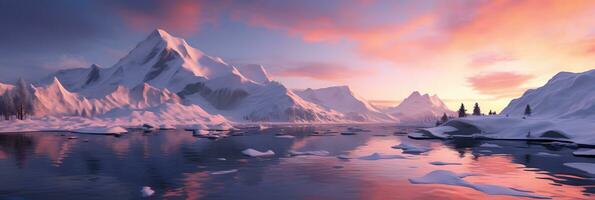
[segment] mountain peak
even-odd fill
[[[420,97],[421,96],[420,92],[416,91],[414,91],[408,96],[411,97]]]

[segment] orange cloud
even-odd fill
[[[500,97],[507,97],[516,96],[520,94],[525,89],[520,86],[525,83],[533,77],[532,75],[521,74],[513,72],[492,72],[494,73],[481,74],[467,78],[468,83],[470,83],[472,88],[480,93]]]
[[[337,65],[328,63],[310,62],[312,63],[304,63],[297,67],[284,69],[278,71],[274,71],[272,74],[275,76],[286,77],[304,77],[318,80],[335,81],[339,81],[348,79],[357,75],[367,75],[373,72],[366,70],[355,69]]]
[[[491,49],[501,49],[515,55],[519,52],[530,52],[547,48],[555,48],[562,53],[570,53],[565,49],[570,47],[559,48],[577,40],[595,26],[595,1],[581,0],[562,1],[550,0],[495,0],[491,1],[441,1],[430,3],[434,5],[419,9],[413,4],[430,4],[424,1],[413,3],[384,6],[393,12],[379,14],[376,18],[370,17],[378,8],[373,2],[359,3],[349,3],[336,5],[331,9],[321,9],[322,6],[264,4],[265,6],[246,6],[233,11],[233,18],[253,25],[286,32],[290,35],[297,36],[308,42],[331,42],[344,41],[353,42],[358,52],[367,57],[391,61],[397,64],[422,62],[430,60],[444,60],[448,55],[459,54],[466,55]],[[511,57],[493,57],[475,60],[475,64],[484,65],[499,61],[511,60]],[[398,65],[401,66],[427,66],[426,65]]]
[[[503,62],[512,61],[516,59],[516,58],[512,56],[507,54],[489,53],[485,53],[481,54],[477,54],[473,55],[469,64],[470,67],[475,67],[480,68],[491,65],[496,63]]]

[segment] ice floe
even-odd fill
[[[277,136],[274,137],[278,138],[291,139],[292,139],[296,138],[294,137],[296,136],[288,135],[281,135]]]
[[[579,149],[575,151],[574,150],[573,155],[578,156],[595,156],[595,149]]]
[[[401,143],[401,144],[394,146],[392,146],[392,148],[397,149],[402,149],[403,151],[403,153],[410,154],[418,154],[430,151],[431,149],[431,148],[419,146],[407,143]]]
[[[156,192],[150,188],[152,187],[147,186],[143,186],[141,190],[140,190],[142,198],[143,197],[147,197],[151,196]]]
[[[481,144],[479,147],[488,148],[501,148],[501,146],[496,144],[486,143]]]
[[[421,177],[417,178],[410,178],[409,181],[414,184],[442,184],[449,185],[466,187],[477,190],[490,195],[507,195],[511,196],[524,197],[544,199],[549,199],[549,197],[536,194],[532,193],[533,192],[518,189],[495,185],[483,184],[474,184],[462,179],[469,176],[477,175],[475,174],[466,173],[458,174],[450,171],[444,170],[435,170]]]
[[[218,171],[212,172],[209,174],[216,175],[220,175],[234,173],[238,172],[238,170],[236,169],[231,169],[233,170],[228,170]]]
[[[435,165],[463,165],[460,163],[450,162],[436,161],[432,161],[434,162],[430,162],[430,164]]]
[[[275,154],[276,153],[271,150],[268,150],[264,152],[259,151],[254,149],[249,148],[242,151],[242,155],[243,154],[247,156],[254,157],[261,157],[274,156]]]
[[[289,154],[292,156],[312,155],[315,156],[327,156],[331,154],[327,151],[321,150],[317,150],[319,151],[289,151]]]
[[[573,168],[581,171],[586,172],[590,174],[594,174],[595,176],[595,163],[585,163],[575,162],[573,163],[564,163],[565,166]]]
[[[388,155],[377,153],[373,153],[373,154],[366,156],[358,157],[358,159],[363,160],[373,160],[390,159],[405,159],[407,158],[401,155]]]
[[[560,157],[560,155],[556,154],[549,153],[545,152],[539,152],[535,154],[535,155],[547,157]]]

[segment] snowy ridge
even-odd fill
[[[295,93],[303,99],[321,106],[325,108],[335,110],[342,113],[347,119],[355,121],[368,121],[387,122],[391,121],[394,122],[398,120],[389,115],[382,113],[368,103],[368,101],[354,94],[348,86],[334,86],[336,87],[331,87],[316,89],[309,88],[305,90],[294,90]]]
[[[529,104],[532,109],[532,115],[536,117],[557,118],[584,118],[595,119],[595,70],[590,70],[585,72],[579,73],[561,72],[556,75],[540,88],[528,90],[519,98],[512,100],[506,108],[500,113],[515,116],[519,116],[524,114],[525,107]]]
[[[7,91],[9,91],[13,89],[15,87],[12,85],[8,84],[0,83],[0,95],[2,95]]]
[[[436,119],[440,117],[444,114],[451,116],[456,114],[448,108],[437,95],[421,94],[417,91],[414,91],[396,107],[384,110],[385,113],[388,113],[398,118],[403,122],[409,122],[428,121],[433,123]]]

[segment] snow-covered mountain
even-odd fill
[[[505,107],[501,113],[516,116],[523,115],[527,104],[531,107],[533,116],[559,118],[586,118],[595,119],[595,69],[580,73],[561,72],[556,75],[540,88],[527,90],[521,97],[513,100]]]
[[[262,66],[258,65],[250,65],[237,67],[224,62],[221,58],[209,56],[199,50],[192,47],[184,40],[173,36],[163,30],[157,29],[113,66],[108,68],[102,68],[94,64],[89,68],[62,70],[41,81],[38,85],[55,85],[54,75],[62,86],[50,90],[54,92],[63,94],[62,89],[74,93],[69,97],[64,98],[78,99],[83,106],[90,102],[100,101],[103,109],[119,108],[127,104],[136,109],[135,104],[151,103],[134,100],[138,96],[130,93],[148,90],[154,91],[170,98],[175,94],[187,106],[197,106],[211,114],[220,114],[234,121],[276,121],[299,122],[322,121],[338,121],[344,119],[342,114],[333,110],[324,108],[304,100],[281,84],[270,79]],[[61,108],[52,111],[53,106],[45,105],[46,113],[62,112]],[[144,100],[155,102],[154,99],[147,99],[143,96]]]
[[[449,116],[456,114],[447,107],[437,95],[421,94],[417,91],[415,91],[401,102],[398,106],[384,110],[385,113],[388,113],[398,118],[403,122],[408,122],[427,121],[434,122],[437,118],[441,116],[445,113]]]
[[[347,119],[355,121],[382,121],[386,122],[391,121],[393,122],[398,120],[391,116],[383,113],[379,111],[368,103],[368,101],[354,94],[348,86],[337,86],[331,87],[317,89],[293,90],[297,95],[306,100],[312,102],[328,109],[335,110],[342,113]]]

